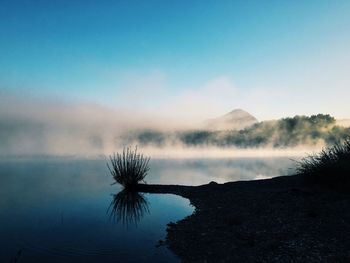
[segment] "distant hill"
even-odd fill
[[[259,121],[253,116],[249,113],[241,109],[236,109],[220,117],[212,119],[207,120],[205,123],[205,128],[211,130],[241,130],[250,126],[251,126]]]
[[[264,147],[283,148],[301,146],[317,146],[332,145],[350,137],[350,128],[346,127],[338,126],[335,118],[327,114],[321,114],[309,116],[297,116],[284,118],[277,120],[258,122],[249,114],[240,110],[231,112],[223,117],[224,121],[231,122],[242,125],[249,125],[250,120],[251,126],[239,130],[232,129],[212,130],[206,129],[190,130],[174,132],[163,132],[155,130],[142,131],[137,133],[128,133],[128,143],[132,142],[141,145],[154,145],[159,146],[179,144],[189,146],[205,146],[210,145],[222,147],[253,148]],[[214,122],[213,126],[221,122]],[[233,115],[234,119],[230,119]]]

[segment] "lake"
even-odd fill
[[[166,225],[170,222],[175,222],[191,214],[194,210],[187,199],[173,195],[139,194],[128,195],[122,192],[120,186],[112,185],[113,181],[106,166],[106,160],[102,159],[35,158],[31,159],[18,158],[0,160],[0,233],[1,237],[0,262],[31,262],[179,262],[178,258],[159,241],[166,238]],[[288,158],[192,159],[181,160],[177,159],[167,159],[151,160],[147,183],[198,185],[214,181],[221,183],[229,181],[260,179],[293,173],[293,161]]]

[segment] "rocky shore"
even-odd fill
[[[200,186],[159,185],[138,185],[138,191],[152,193],[170,193],[182,196],[189,199],[195,210],[193,214],[177,222],[172,222],[168,225],[166,243],[171,250],[180,257],[182,262],[350,262],[350,194],[338,193],[310,186],[302,176],[282,176],[276,178],[264,180],[232,182],[220,184],[214,182]]]

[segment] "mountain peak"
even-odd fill
[[[229,116],[233,115],[240,116],[240,115],[245,116],[250,116],[254,118],[256,118],[251,115],[251,114],[246,111],[239,108],[235,109],[224,115],[225,116]]]
[[[241,109],[235,109],[220,117],[208,120],[207,122],[207,126],[209,129],[216,130],[240,130],[252,125],[258,122],[256,118],[246,111]]]

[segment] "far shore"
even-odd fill
[[[211,183],[199,186],[163,185],[138,185],[137,191],[151,193],[169,193],[178,195],[189,199],[195,210],[193,214],[177,222],[169,222],[167,230],[167,235],[165,243],[173,252],[179,256],[182,262],[350,262],[350,194],[340,193],[329,191],[308,185],[304,177],[300,176],[281,176],[272,179],[231,182],[223,184]]]

